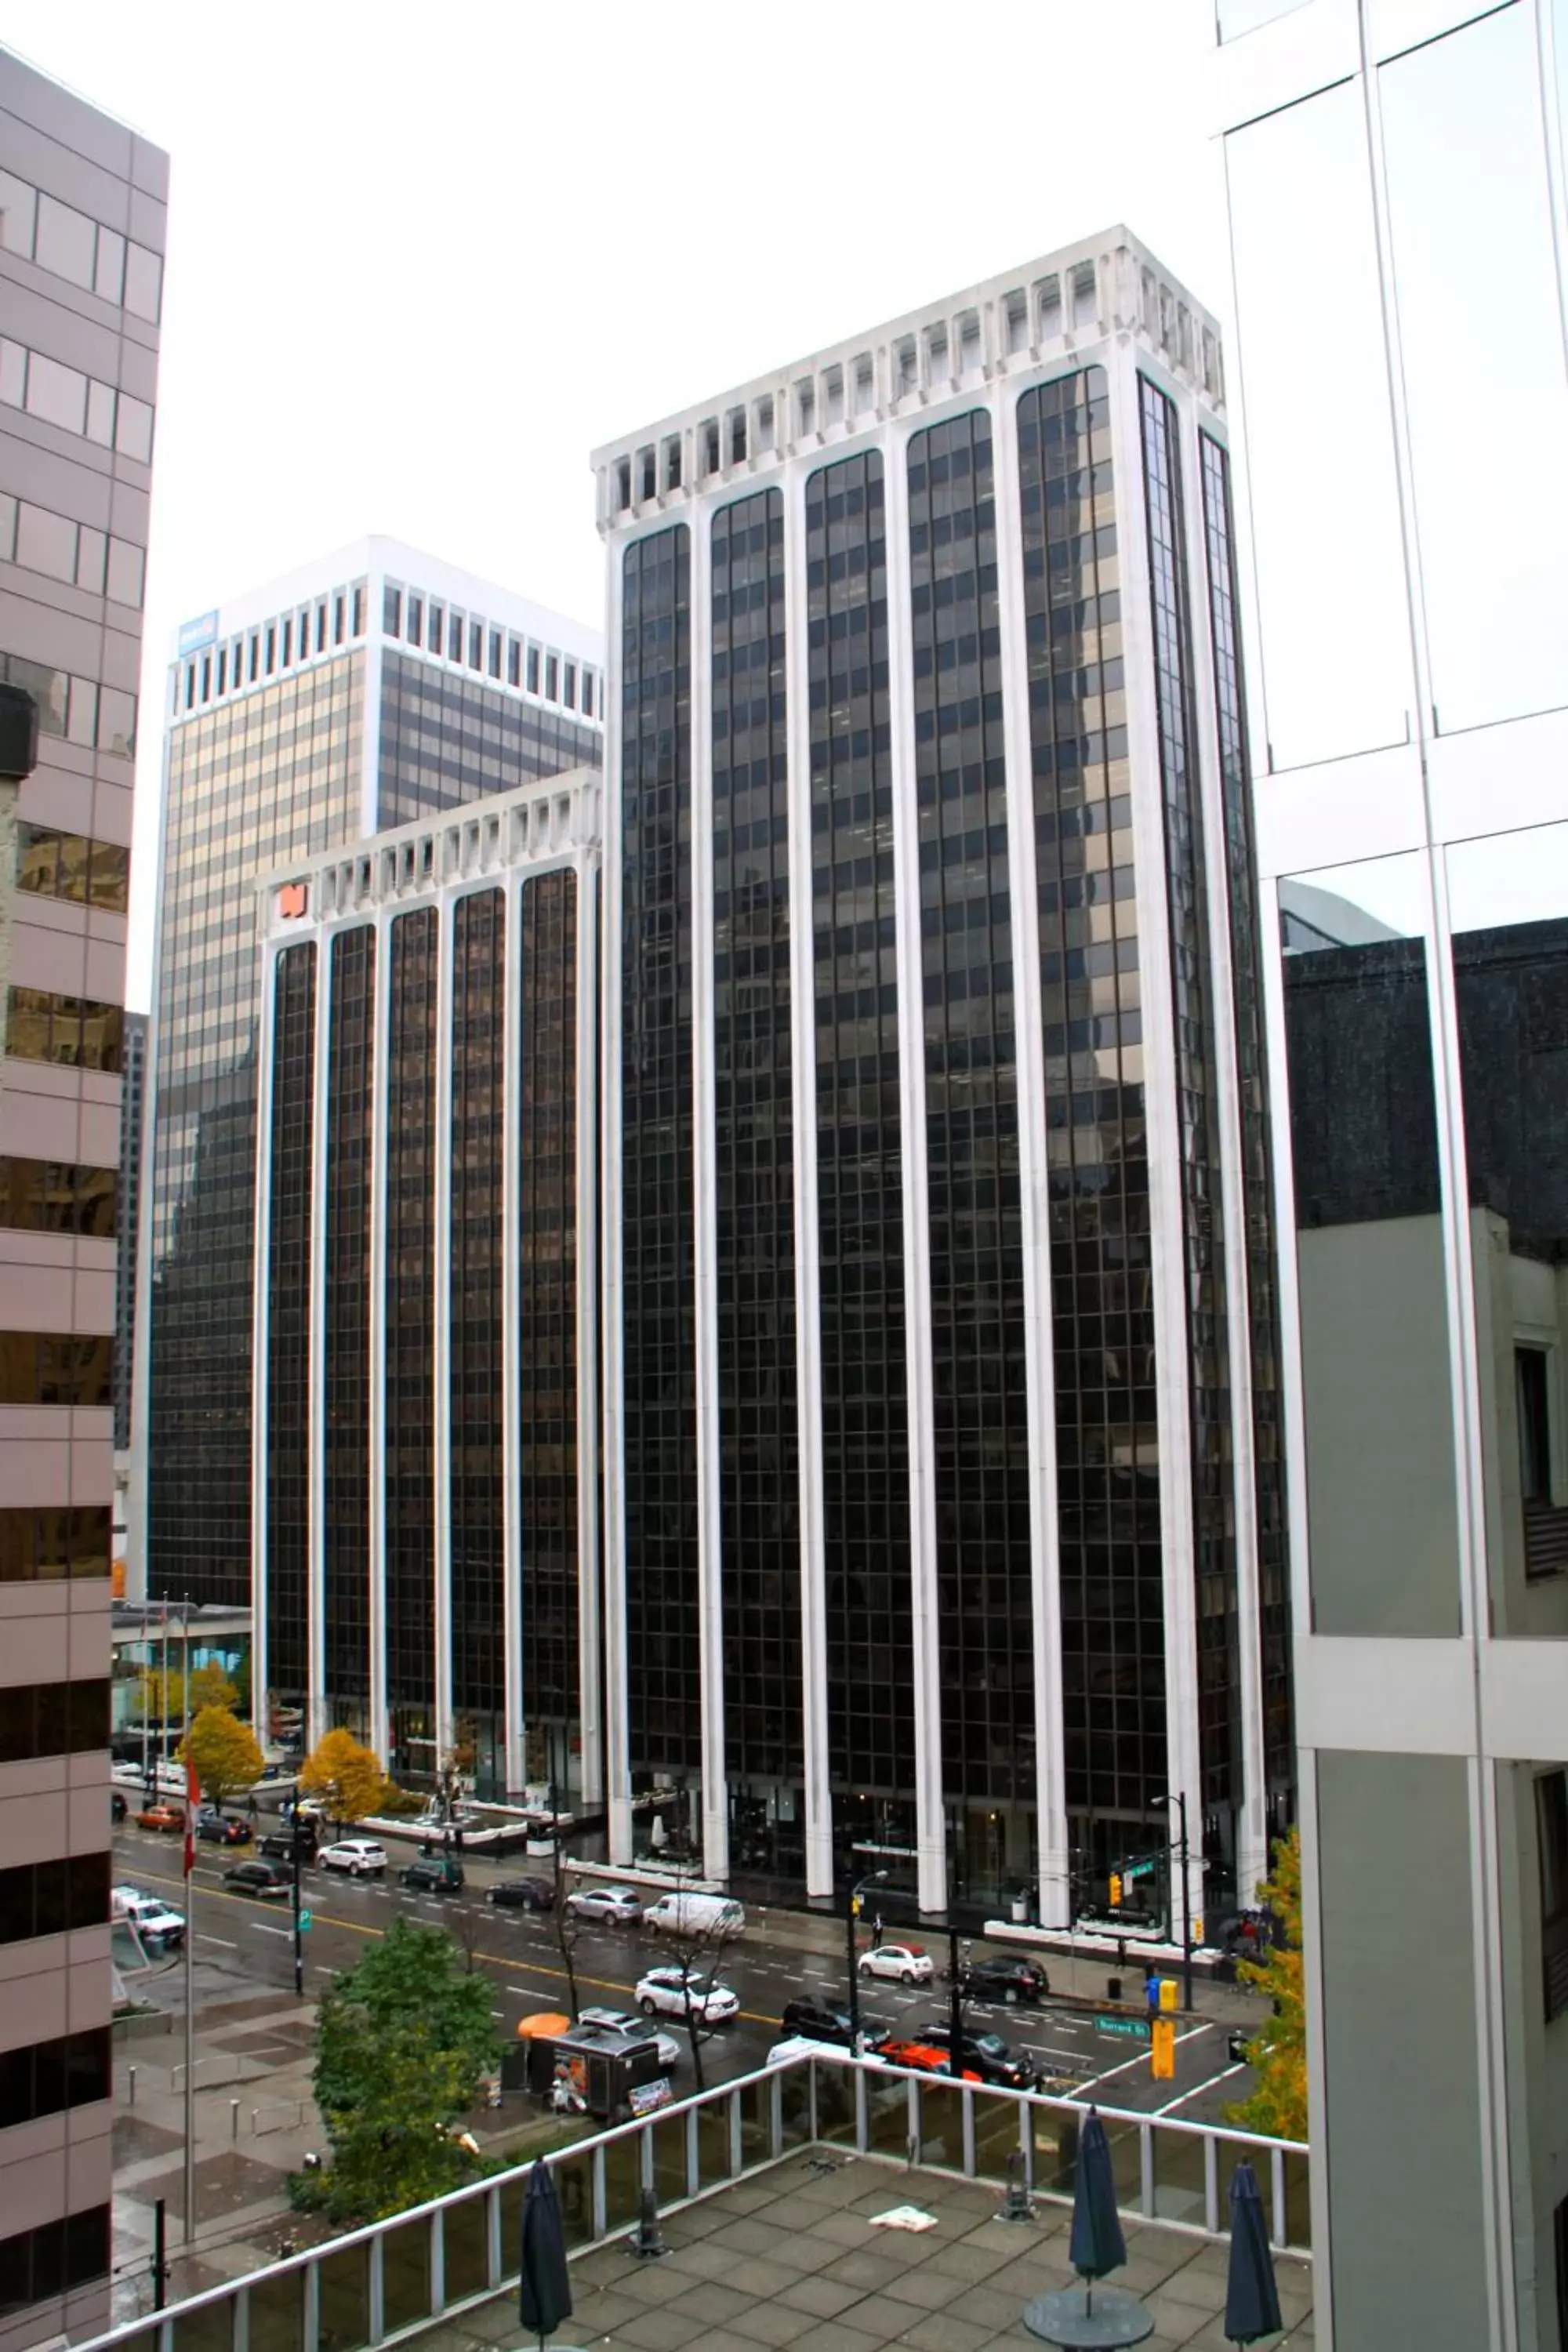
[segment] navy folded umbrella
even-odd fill
[[[1074,2201],[1068,2255],[1075,2271],[1090,2283],[1124,2264],[1127,2259],[1125,2242],[1118,2211],[1110,2152],[1105,2130],[1097,2110],[1091,2107],[1083,2124],[1079,2145]]]
[[[573,2311],[565,2242],[559,2200],[552,2171],[542,2158],[537,2158],[530,2172],[522,2206],[520,2294],[521,2315],[525,2325],[538,2333],[540,2345]]]
[[[1224,2335],[1237,2345],[1247,2345],[1283,2327],[1265,2215],[1258,2182],[1250,2164],[1243,2159],[1234,2169],[1229,2193],[1231,2230]]]

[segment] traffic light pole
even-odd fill
[[[862,1892],[868,1885],[885,1882],[889,1873],[885,1869],[871,1874],[851,1885],[847,1900],[846,1915],[848,2007],[851,2032],[850,2046],[852,2053],[858,2053],[860,2025],[858,1960],[856,1944],[856,1924],[859,1910]]]
[[[291,1826],[291,1886],[294,1986],[297,1998],[303,1998],[304,1989],[301,1915],[301,1855],[299,1790],[296,1784]]]

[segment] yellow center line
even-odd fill
[[[475,1958],[501,1969],[520,1973],[532,1973],[563,1982],[571,1981],[564,1968],[552,1968],[518,1956],[500,1956],[475,1950]],[[310,1909],[313,1919],[369,1937],[384,1937],[386,1928],[324,1913],[308,1900],[303,1906]],[[200,1882],[202,1896],[237,1903],[253,1913],[258,1907],[257,1898],[230,1893],[205,1881]],[[577,1971],[575,1980],[578,1985],[635,1996],[635,1984],[600,1979]],[[186,1881],[144,1869],[138,1874],[154,1883],[184,1890]],[[737,2011],[737,2019],[775,2027],[777,2021],[762,2012]],[[684,2024],[683,2018],[671,2021]]]

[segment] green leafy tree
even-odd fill
[[[446,1933],[400,1918],[325,1995],[319,2010],[314,2089],[331,2146],[331,2165],[321,2185],[323,2203],[335,2219],[362,2221],[380,2219],[461,2185],[488,2168],[454,2134],[453,2127],[479,2096],[481,2078],[499,2064],[500,2043],[490,2014],[489,1981],[464,1970],[461,1956]]]
[[[1257,2035],[1247,2044],[1246,2056],[1255,2074],[1255,2087],[1247,2099],[1227,2109],[1228,2120],[1275,2137],[1305,2141],[1308,2136],[1308,2105],[1300,1831],[1295,1828],[1274,1846],[1272,1876],[1258,1885],[1258,1896],[1274,1918],[1273,1940],[1263,1958],[1239,1963],[1238,1978],[1268,1996],[1271,2011]]]
[[[331,1819],[338,1826],[377,1813],[387,1784],[379,1760],[373,1750],[356,1740],[347,1729],[339,1727],[326,1733],[302,1766],[298,1780],[301,1793],[321,1795]]]
[[[177,1752],[180,1760],[190,1760],[204,1795],[220,1811],[228,1796],[251,1787],[260,1777],[265,1760],[252,1731],[224,1707],[207,1705],[197,1714]]]

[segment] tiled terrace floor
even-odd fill
[[[1000,2193],[974,2181],[825,2147],[790,2157],[662,2220],[663,2236],[674,2251],[663,2261],[637,2263],[623,2240],[595,2247],[572,2262],[575,2315],[548,2341],[555,2347],[637,2347],[637,2352],[758,2352],[758,2347],[800,2345],[801,2352],[875,2352],[893,2345],[945,2352],[1040,2352],[1020,2318],[1033,2296],[1073,2283],[1067,2254],[1070,2208],[1037,2200],[1030,2224],[1000,2221]],[[1129,2262],[1112,2283],[1143,2297],[1156,2324],[1148,2352],[1226,2352],[1222,2327],[1227,2248],[1158,2224],[1126,2224]],[[521,2325],[515,2294],[495,2299],[418,2337],[419,2352],[487,2352],[537,2343]],[[1277,2265],[1288,2352],[1311,2352],[1311,2265],[1281,2255]],[[874,2227],[870,2217],[907,2202],[935,2217],[937,2227],[919,2234]]]

